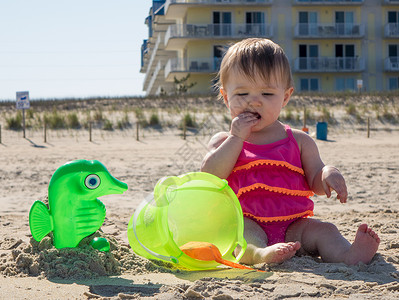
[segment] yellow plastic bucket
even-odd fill
[[[159,180],[154,189],[154,194],[140,204],[131,218],[127,230],[129,242],[135,253],[149,259],[156,259],[175,263],[189,269],[196,270],[211,269],[217,267],[219,263],[212,261],[202,261],[191,258],[178,248],[190,241],[206,242],[214,244],[221,252],[223,259],[231,261],[238,262],[246,250],[247,244],[243,236],[243,215],[241,207],[235,194],[225,181],[211,174],[202,172],[194,172],[175,177],[165,177]],[[236,258],[233,253],[238,246],[240,251]]]

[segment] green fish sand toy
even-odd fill
[[[127,185],[113,177],[107,170],[103,164],[96,160],[76,160],[67,163],[57,169],[50,180],[48,196],[49,202],[49,210],[42,201],[35,201],[31,208],[29,215],[29,222],[30,228],[33,238],[37,241],[41,241],[49,232],[53,231],[54,241],[54,245],[57,249],[68,247],[76,247],[83,238],[97,231],[104,222],[106,211],[104,204],[96,198],[106,195],[115,194],[121,194],[128,189]]]

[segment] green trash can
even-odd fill
[[[316,138],[320,140],[327,140],[328,125],[327,122],[317,122],[316,127]]]

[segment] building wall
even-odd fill
[[[214,36],[216,30],[212,25],[214,12],[231,12],[231,24],[246,24],[246,12],[263,12],[265,23],[273,29],[262,37],[270,38],[282,46],[292,65],[295,84],[297,91],[305,87],[307,82],[311,84],[318,80],[318,91],[335,91],[338,86],[356,89],[358,80],[362,80],[364,89],[368,91],[378,91],[387,90],[390,80],[397,78],[399,87],[399,70],[393,71],[386,71],[385,60],[389,55],[388,49],[389,45],[395,45],[399,48],[399,37],[385,37],[384,27],[388,20],[388,11],[399,11],[399,3],[394,5],[385,3],[385,1],[365,0],[361,3],[352,4],[323,4],[301,5],[291,0],[278,0],[262,5],[251,5],[209,4],[201,6],[198,0],[196,6],[188,3],[176,5],[167,0],[165,6],[165,15],[156,22],[157,18],[152,15],[152,37],[149,37],[147,58],[151,56],[151,50],[158,51],[150,65],[150,60],[144,58],[142,71],[147,73],[145,87],[152,86],[146,90],[148,94],[154,94],[162,84],[172,90],[174,76],[180,78],[190,73],[190,82],[198,82],[189,92],[207,92],[212,91],[212,84],[215,77],[218,59],[213,56],[217,52],[214,48],[219,45],[223,47],[242,39],[247,36],[233,36],[228,37]],[[317,13],[317,22],[324,26],[335,24],[336,12],[353,13],[353,24],[359,24],[364,28],[365,36],[361,37],[332,38],[296,36],[296,27],[299,22],[299,12]],[[320,67],[326,60],[341,60],[336,58],[336,47],[341,47],[335,45],[342,45],[343,52],[350,51],[354,45],[354,61],[359,63],[359,69],[324,69]],[[308,69],[298,69],[298,62],[304,60],[300,53],[300,48],[318,46],[318,66],[316,70]],[[163,47],[154,47],[156,38],[162,33],[166,38]],[[184,25],[174,28],[176,32],[167,34],[172,23]],[[173,18],[168,18],[168,4],[170,9],[174,4]],[[161,70],[156,68],[161,61]],[[239,30],[241,35],[245,26]],[[310,61],[310,57],[306,57],[305,61]],[[199,30],[203,31],[202,35],[198,34]],[[352,59],[347,57],[344,61]],[[189,28],[186,24],[191,24]],[[306,50],[310,53],[310,48]]]

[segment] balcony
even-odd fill
[[[141,47],[141,67],[140,72],[144,72],[144,68],[146,57],[147,55],[148,57],[148,40],[146,39],[147,40],[143,40],[143,43]]]
[[[166,6],[173,4],[195,4],[208,5],[212,4],[215,5],[226,4],[224,3],[231,4],[237,4],[241,5],[254,4],[269,4],[273,3],[273,0],[166,0]]]
[[[387,23],[385,26],[384,31],[385,37],[390,38],[399,38],[399,23]]]
[[[365,70],[365,61],[363,58],[353,57],[310,57],[306,58],[296,58],[294,62],[294,70],[297,72],[361,72]]]
[[[151,56],[147,61],[145,73],[146,74],[144,80],[144,85],[143,87],[145,91],[147,88],[147,84],[149,83],[149,79],[152,75],[155,67],[156,67],[154,63],[157,55],[159,55],[158,50],[160,46],[162,41],[163,41],[162,36],[163,35],[159,34],[156,42],[154,47],[151,51]]]
[[[384,3],[389,5],[390,4],[398,5],[399,4],[399,0],[384,0]]]
[[[187,8],[191,7],[208,6],[210,5],[215,6],[259,6],[264,6],[273,3],[273,0],[166,0],[165,5],[165,14],[167,18],[172,19],[180,18],[185,15]]]
[[[157,65],[152,75],[151,76],[151,80],[150,78],[148,86],[143,88],[143,89],[147,91],[147,94],[153,94],[154,92],[153,90],[155,86],[159,85],[162,82],[160,77],[159,74],[162,70],[162,65],[161,61],[158,61]],[[156,84],[157,83],[159,84]]]
[[[185,43],[188,39],[240,39],[248,37],[272,37],[272,29],[271,25],[263,24],[174,24],[169,26],[165,36],[165,44],[170,49],[174,49],[181,48],[181,45],[177,46],[173,44],[181,44],[181,42]],[[174,39],[181,39],[186,41],[170,41]]]
[[[385,69],[385,71],[395,72],[399,72],[399,57],[389,57],[385,59],[385,65],[384,63]]]
[[[166,81],[172,81],[175,74],[172,73],[180,73],[203,74],[216,73],[219,69],[221,61],[221,58],[213,58],[184,58],[186,59],[174,58],[170,59],[166,64],[165,69],[165,75]]]
[[[359,5],[363,4],[364,0],[293,0],[294,5],[295,4],[302,5]]]
[[[296,38],[361,38],[365,36],[365,26],[362,24],[320,24],[302,23],[298,23],[294,29],[294,34]]]

